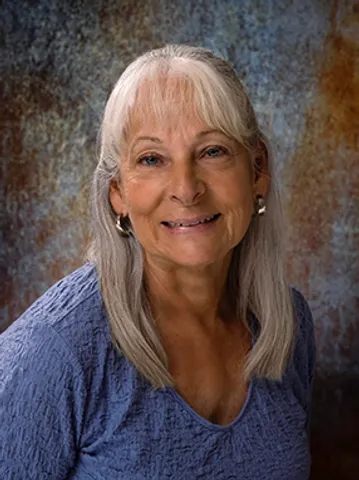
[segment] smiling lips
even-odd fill
[[[198,225],[212,222],[218,219],[220,215],[220,213],[209,216],[205,216],[197,217],[189,219],[177,219],[174,221],[165,221],[161,223],[165,225],[170,228],[183,227],[194,227]]]

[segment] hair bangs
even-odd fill
[[[175,57],[170,59],[156,59],[143,64],[136,72],[136,76],[130,72],[125,71],[109,100],[104,120],[105,130],[111,138],[104,138],[102,143],[112,147],[111,154],[119,158],[124,153],[131,133],[131,125],[134,118],[138,120],[151,118],[154,123],[176,128],[176,119],[196,117],[209,127],[215,129],[236,140],[243,145],[246,149],[251,150],[256,142],[253,138],[258,129],[256,124],[250,129],[246,123],[249,108],[245,97],[236,94],[238,87],[233,89],[219,75],[213,75],[213,69],[206,64],[195,59]]]

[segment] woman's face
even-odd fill
[[[248,153],[239,143],[220,132],[210,128],[199,120],[189,107],[179,118],[176,109],[163,125],[150,115],[146,118],[132,117],[127,150],[120,167],[121,179],[119,189],[111,186],[110,201],[116,213],[129,216],[134,231],[144,250],[146,259],[159,265],[195,267],[201,267],[223,261],[244,236],[251,220],[256,195],[266,193],[267,177],[255,175]]]

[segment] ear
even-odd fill
[[[268,157],[269,157],[267,148],[263,141],[259,148],[256,152],[254,160],[254,180],[253,189],[254,197],[260,195],[264,197],[267,195],[270,186],[269,165]]]
[[[112,207],[114,211],[117,215],[120,215],[127,216],[127,211],[125,203],[123,199],[123,195],[121,191],[118,183],[116,180],[112,180],[110,184],[109,200]]]

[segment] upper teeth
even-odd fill
[[[214,215],[212,216],[199,221],[191,223],[185,223],[187,224],[181,223],[168,222],[168,225],[172,228],[180,226],[194,226],[207,222],[211,220],[216,216]]]

